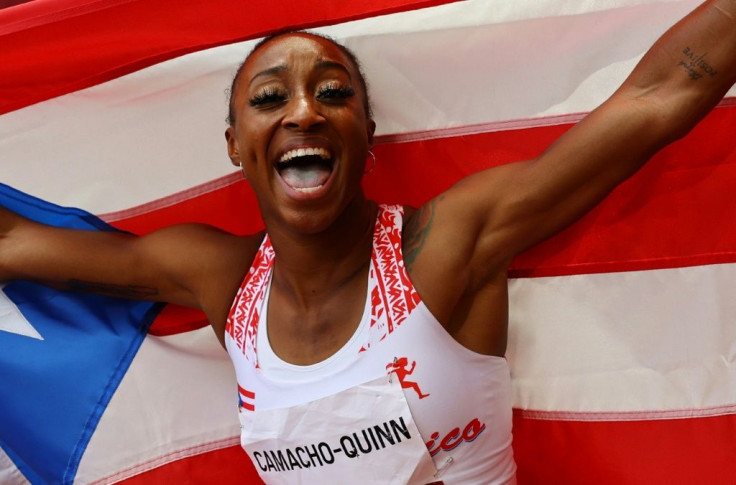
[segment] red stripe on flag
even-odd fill
[[[178,460],[144,472],[131,478],[118,482],[127,485],[193,484],[244,485],[258,485],[263,483],[250,460],[240,446],[234,446]]]
[[[372,0],[368,2],[321,2],[292,0],[288,2],[274,2],[266,0],[252,0],[246,3],[235,0],[206,0],[183,2],[172,0],[126,0],[87,1],[75,0],[56,0],[52,2],[33,2],[0,11],[0,108],[0,114],[71,92],[98,84],[169,59],[206,48],[259,37],[286,27],[305,28],[333,24],[368,17],[450,3],[455,0]]]
[[[733,445],[733,438],[736,434],[736,415],[732,414],[705,418],[616,422],[591,422],[557,421],[526,419],[517,412],[514,417],[514,448],[518,469],[518,485],[591,485],[715,484],[733,484],[736,449]]]
[[[730,100],[709,115],[690,135],[662,151],[641,171],[617,189],[593,211],[570,228],[517,258],[512,267],[512,276],[545,276],[667,268],[736,261],[736,225],[723,223],[722,214],[736,213],[736,198],[732,197],[732,187],[736,186],[736,151],[733,146],[731,130],[736,123],[736,105]],[[537,156],[572,125],[567,124],[399,143],[385,143],[374,148],[378,161],[374,171],[364,178],[367,196],[381,202],[402,203],[417,206],[449,187],[460,178],[485,168]],[[192,199],[186,193],[167,199],[161,208],[151,204],[140,214],[129,210],[130,217],[113,222],[118,228],[141,233],[178,222],[206,222],[238,234],[254,233],[263,228],[255,197],[245,181],[228,176],[220,189],[209,191],[195,190]],[[718,237],[701,237],[711,232],[718,227]]]
[[[176,224],[193,222],[206,223],[235,234],[255,234],[264,228],[255,196],[247,183],[238,172],[202,186],[216,188],[203,190],[201,186],[139,207],[117,213],[102,215],[104,219],[119,229],[142,235],[160,228]]]
[[[167,304],[155,319],[149,330],[149,334],[160,337],[195,330],[209,325],[206,315],[201,311],[172,304]]]
[[[645,168],[619,187],[594,210],[570,228],[520,256],[511,267],[513,276],[545,276],[663,268],[736,261],[736,226],[722,223],[722,214],[736,213],[736,198],[732,197],[732,188],[736,183],[736,152],[734,148],[732,128],[736,123],[736,107],[730,100],[713,112],[686,137],[657,154]],[[567,124],[377,146],[374,151],[379,161],[374,172],[365,178],[368,195],[380,200],[418,205],[449,187],[464,176],[485,168],[537,156],[572,125]],[[719,228],[718,237],[703,238],[715,228]]]

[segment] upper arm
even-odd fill
[[[68,289],[89,291],[131,298],[170,302],[202,309],[211,285],[218,284],[217,273],[222,272],[221,281],[237,280],[235,264],[241,264],[240,268],[246,267],[249,253],[242,239],[207,226],[185,225],[166,228],[141,237],[115,232],[87,231],[53,228],[16,217],[10,230],[5,230],[0,241],[0,279],[29,279]],[[226,276],[228,271],[234,274],[230,277]]]
[[[535,159],[490,169],[467,178],[448,191],[443,202],[435,207],[436,226],[445,228],[461,247],[470,248],[466,260],[455,261],[457,265],[468,264],[481,273],[505,266],[518,253],[553,234],[578,219],[646,162],[656,151],[685,134],[719,101],[736,79],[736,3],[731,0],[716,0],[705,3],[663,35],[647,53],[625,82],[608,100],[578,123]],[[692,61],[693,57],[708,52],[708,69]]]
[[[597,204],[618,185],[632,175],[659,149],[669,141],[666,123],[658,106],[645,99],[622,95],[615,95],[565,134],[535,159],[507,165],[471,177],[458,187],[459,196],[468,201],[474,199],[480,201],[472,212],[479,239],[476,249],[487,256],[495,255],[508,262],[523,250],[549,237],[580,218]]]
[[[469,266],[474,275],[471,279],[479,281],[497,271],[505,271],[509,263],[518,253],[548,237],[576,220],[593,207],[617,185],[629,176],[649,158],[662,143],[662,136],[657,133],[660,115],[657,108],[646,101],[614,96],[564,135],[537,158],[492,168],[465,178],[431,203],[434,222],[433,237],[447,240],[442,244],[462,248],[462,252],[453,263],[455,267]]]

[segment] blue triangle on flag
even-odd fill
[[[151,323],[162,307],[159,303],[133,301],[97,295],[59,291],[26,281],[13,281],[0,288],[8,305],[13,305],[27,323],[15,322],[30,327],[42,338],[30,336],[23,332],[0,330],[0,446],[31,483],[56,483],[69,484],[74,481],[81,459],[103,413],[139,348]],[[0,205],[31,219],[54,226],[81,229],[111,231],[116,230],[93,215],[78,209],[57,206],[0,184]]]

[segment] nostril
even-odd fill
[[[293,111],[283,118],[282,125],[286,127],[294,128],[307,129],[320,124],[326,121],[326,118],[319,112],[313,109],[302,109],[304,110]]]

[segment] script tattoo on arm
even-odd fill
[[[693,81],[701,78],[705,75],[709,75],[711,77],[715,77],[718,73],[713,66],[706,61],[707,52],[700,54],[697,53],[688,46],[681,53],[686,57],[677,64],[682,67],[687,71],[689,76]]]
[[[435,198],[421,207],[421,209],[408,220],[404,230],[403,243],[403,253],[405,265],[408,271],[412,267],[416,259],[422,250],[433,223],[435,207]]]
[[[68,290],[83,292],[101,294],[110,296],[134,299],[140,299],[151,300],[160,293],[157,288],[134,285],[117,285],[104,283],[84,281],[73,279],[68,281],[66,286]]]

